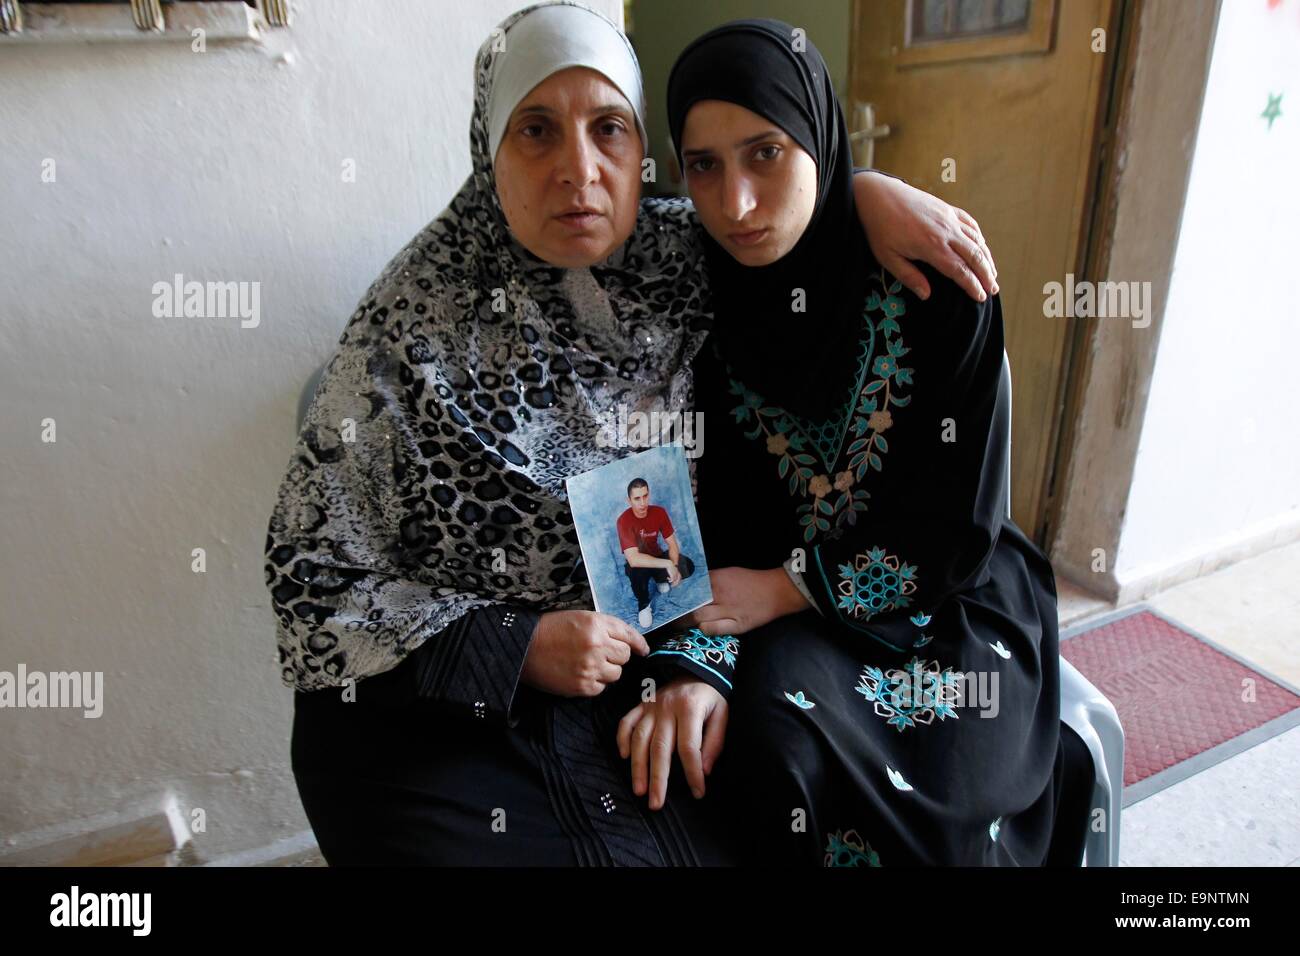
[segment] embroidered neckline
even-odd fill
[[[728,376],[730,393],[741,398],[742,404],[731,408],[737,424],[753,422],[755,427],[744,435],[755,440],[765,434],[768,452],[779,456],[778,475],[788,480],[789,495],[813,498],[797,508],[805,542],[811,542],[822,531],[832,538],[841,535],[846,525],[855,526],[858,512],[866,512],[868,491],[855,487],[870,469],[883,470],[881,455],[888,452],[888,443],[882,433],[894,424],[890,409],[908,406],[912,396],[898,394],[898,386],[913,384],[912,369],[899,366],[899,359],[911,350],[904,345],[897,318],[906,313],[899,280],[887,282],[884,270],[870,280],[879,287],[870,291],[864,306],[858,370],[841,412],[826,422],[814,423],[772,404],[737,380],[732,367],[718,354]],[[851,456],[844,470],[834,471],[844,454]],[[820,463],[826,470],[820,474],[813,471]],[[870,313],[879,312],[881,317],[874,321]],[[820,462],[810,451],[820,453]],[[854,440],[844,449],[851,434]]]

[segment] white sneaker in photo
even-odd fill
[[[647,629],[651,626],[653,618],[652,607],[648,606],[640,610],[638,617],[639,623],[642,628]]]
[[[668,582],[660,582],[657,584],[659,593],[664,594],[668,593],[671,587]]]

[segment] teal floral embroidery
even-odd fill
[[[711,636],[705,634],[698,628],[693,628],[688,632],[668,640],[661,646],[660,650],[680,652],[701,663],[717,664],[721,663],[734,669],[736,657],[739,649],[737,639],[730,635]]]
[[[838,830],[828,835],[828,842],[825,850],[824,867],[855,867],[859,866],[880,867],[879,855],[853,830],[843,833]]]
[[[877,357],[873,366],[872,370],[874,374],[882,378],[889,378],[895,375],[899,370],[897,365],[892,356],[886,355]]]
[[[856,690],[874,705],[874,712],[900,731],[919,725],[930,725],[937,716],[941,721],[948,718],[959,719],[954,707],[960,700],[960,676],[948,668],[941,670],[937,661],[926,662],[914,656],[904,668],[884,671],[873,666],[865,667]]]
[[[812,709],[817,705],[805,697],[805,692],[801,690],[793,695],[785,691],[785,697],[801,709]]]
[[[837,607],[851,617],[866,620],[881,612],[909,606],[911,593],[916,589],[916,567],[899,561],[897,556],[889,555],[881,548],[873,548],[869,552],[856,555],[853,564],[839,565],[838,602]]]
[[[901,773],[886,765],[887,775],[892,785],[898,790],[902,792],[910,792],[914,790],[913,786],[905,780]]]
[[[904,314],[905,310],[903,300],[898,295],[890,294],[881,299],[876,292],[869,300],[868,308],[879,308],[888,318],[896,318]],[[896,282],[889,287],[889,293],[895,293],[901,289],[901,283]]]
[[[919,612],[908,619],[919,629],[923,628],[929,624],[932,619],[931,615],[921,612]],[[932,635],[921,634],[914,641],[912,645],[912,649],[918,649],[928,644],[932,639]]]
[[[899,360],[911,350],[903,344],[897,319],[906,311],[898,280],[887,285],[884,270],[874,280],[881,288],[870,293],[865,304],[857,374],[840,413],[829,421],[813,423],[771,404],[731,376],[728,389],[742,401],[731,410],[738,424],[754,424],[745,436],[756,440],[765,435],[766,451],[779,457],[777,468],[779,477],[788,481],[789,495],[810,499],[796,508],[805,543],[810,542],[821,532],[837,538],[867,510],[868,491],[858,486],[870,470],[883,471],[882,457],[890,448],[883,433],[894,424],[890,409],[908,406],[912,396],[899,394],[899,387],[912,384],[912,369],[900,366]],[[871,312],[881,312],[880,319],[872,319]]]

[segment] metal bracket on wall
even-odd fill
[[[19,33],[22,29],[22,17],[20,4],[15,0],[0,0],[0,33]]]
[[[292,24],[293,5],[290,0],[209,0],[205,2],[175,2],[164,5],[161,0],[124,0],[95,3],[25,3],[18,0],[0,0],[0,36],[53,41],[93,41],[129,39],[133,37],[185,34],[198,25],[213,39],[257,38],[258,29],[287,27]],[[129,24],[125,17],[128,5],[131,16]]]

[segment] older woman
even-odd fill
[[[562,482],[624,453],[596,441],[601,413],[620,403],[638,411],[678,411],[692,403],[690,365],[710,325],[697,225],[683,201],[637,203],[645,141],[640,74],[631,47],[611,22],[574,3],[533,6],[508,18],[478,52],[470,138],[472,174],[444,212],[400,251],[367,291],[339,341],[307,416],[268,528],[266,574],[275,612],[283,681],[296,689],[292,760],[300,797],[329,863],[609,864],[672,865],[730,861],[682,790],[670,788],[664,813],[645,813],[629,789],[615,749],[615,722],[636,698],[648,667],[646,639],[614,617],[592,612]],[[954,227],[951,245],[972,259],[980,244]]]

